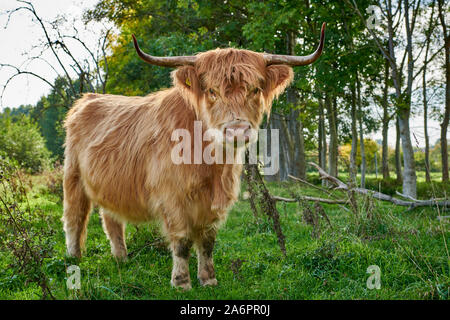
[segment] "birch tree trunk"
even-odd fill
[[[359,79],[358,73],[356,73],[357,95],[358,114],[359,118],[359,127],[360,143],[361,165],[361,178],[360,185],[361,183],[361,188],[365,188],[365,184],[366,164],[366,158],[364,144],[363,122],[362,104],[361,99],[361,87]]]
[[[390,177],[388,158],[388,133],[390,118],[388,107],[388,96],[389,82],[388,84],[389,78],[389,61],[385,58],[385,75],[383,93],[383,110],[382,133],[382,169],[383,179],[388,180]]]
[[[356,94],[356,90],[354,85],[352,85],[351,92],[352,97],[351,98],[351,128],[352,138],[350,158],[350,175],[352,183],[356,186],[357,168],[356,164],[357,146],[358,139],[357,124],[357,117]]]
[[[402,183],[403,179],[402,177],[401,152],[401,140],[400,135],[399,120],[397,115],[396,122],[396,138],[395,157],[396,177],[396,179],[398,183]]]
[[[429,41],[426,46],[425,57],[422,77],[423,89],[422,95],[423,95],[424,121],[424,127],[425,149],[425,163],[426,181],[429,182],[431,181],[430,172],[429,151],[429,147],[428,124],[428,112],[427,89],[426,75],[427,69],[427,61],[429,45]]]
[[[321,167],[325,170],[327,170],[327,160],[326,162],[327,154],[327,147],[326,134],[325,123],[324,108],[324,104],[323,100],[319,97],[319,112],[318,141],[318,161]],[[323,187],[326,183],[326,181],[322,180]]]
[[[410,23],[409,12],[410,9],[409,0],[404,0],[404,14],[407,39],[407,55],[408,59],[407,68],[407,77],[406,98],[400,100],[401,102],[399,113],[399,121],[400,133],[402,144],[404,168],[403,179],[403,194],[416,198],[417,190],[416,179],[417,181],[416,175],[413,146],[411,140],[410,126],[409,122],[410,116],[411,102],[413,79],[414,63],[412,43],[412,31]],[[400,93],[398,96],[403,97]]]

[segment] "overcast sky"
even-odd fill
[[[4,15],[0,15],[0,37],[2,44],[2,50],[0,50],[0,62],[20,66],[26,59],[25,54],[29,53],[33,45],[38,44],[43,35],[42,30],[33,23],[28,12],[23,11],[13,15],[7,29],[3,29],[8,18]],[[49,92],[50,87],[42,81],[30,76],[21,75],[13,80],[5,91],[0,108],[7,107],[15,108],[23,104],[35,104],[41,97]],[[98,0],[32,0],[38,13],[47,21],[51,21],[59,15],[67,15],[72,18],[79,18],[84,9],[93,7]],[[55,74],[45,62],[35,61],[26,67],[43,76],[51,82],[55,78]],[[411,130],[417,138],[420,147],[424,147],[423,120],[422,116],[418,115],[411,120]],[[430,142],[434,144],[441,134],[438,121],[429,120],[429,127]],[[97,40],[95,36],[101,27],[97,25],[92,25],[89,30],[85,32],[83,36],[88,42]],[[18,3],[14,0],[0,0],[0,12],[16,7]],[[4,68],[0,73],[0,85],[3,85],[13,71]],[[395,141],[395,125],[393,121],[389,133],[389,144],[393,145]],[[74,52],[78,55],[86,54],[81,48],[75,48]],[[369,136],[375,139],[381,139],[381,131]],[[52,58],[49,54],[46,58],[53,64]],[[413,136],[413,146],[417,145]]]

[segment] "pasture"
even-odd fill
[[[48,229],[52,232],[40,248],[45,256],[39,268],[48,280],[49,289],[56,299],[345,299],[449,299],[450,272],[448,246],[450,242],[449,219],[438,221],[438,210],[430,208],[410,210],[358,197],[359,215],[335,205],[322,205],[331,224],[321,219],[317,226],[309,225],[303,217],[305,206],[314,210],[314,204],[277,203],[281,218],[281,224],[286,240],[287,255],[283,257],[271,224],[264,216],[254,217],[248,201],[242,198],[243,184],[239,201],[233,207],[224,226],[220,229],[214,253],[214,258],[219,285],[215,287],[201,287],[196,278],[196,257],[193,251],[189,262],[193,289],[187,293],[169,286],[172,264],[171,254],[156,225],[127,226],[126,232],[129,254],[127,262],[118,262],[111,256],[109,243],[103,231],[97,209],[92,213],[88,229],[87,250],[81,260],[67,257],[61,220],[62,212],[61,191],[57,176],[54,172],[25,178],[26,198],[19,206],[30,206],[30,213],[41,211],[45,217],[26,214],[29,232],[41,232]],[[17,269],[11,249],[0,251],[0,299],[41,299],[41,289],[34,278],[43,276]],[[268,183],[272,194],[289,197],[291,193],[321,196],[317,190],[292,183]],[[67,276],[66,269],[71,265],[78,265],[81,271],[81,290],[68,290],[66,284]],[[381,271],[381,286],[380,290],[367,288],[367,268],[371,265],[378,265]]]

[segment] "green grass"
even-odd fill
[[[43,268],[50,281],[51,290],[57,299],[422,299],[449,299],[450,272],[448,250],[445,244],[450,245],[449,220],[440,222],[436,219],[438,211],[430,208],[411,211],[384,203],[374,202],[374,219],[361,218],[357,220],[352,213],[337,206],[323,206],[331,221],[331,228],[322,222],[319,238],[312,236],[312,227],[302,220],[302,207],[295,203],[278,203],[283,231],[286,237],[287,256],[282,255],[270,224],[263,218],[260,223],[256,223],[248,202],[241,200],[233,207],[226,222],[219,232],[214,253],[216,272],[219,283],[218,287],[201,287],[196,278],[196,256],[192,255],[190,262],[192,290],[185,293],[170,287],[171,255],[160,235],[156,224],[138,226],[128,225],[126,230],[129,255],[127,262],[117,262],[110,254],[109,242],[103,232],[97,211],[92,214],[88,229],[87,251],[80,261],[65,257],[64,235],[61,222],[62,206],[59,197],[48,192],[45,186],[37,185],[29,194],[31,207],[43,209],[50,218],[49,225],[41,226],[54,229],[54,255],[46,259]],[[40,288],[9,267],[11,257],[7,250],[0,250],[0,299],[40,299],[41,293]],[[268,184],[273,194],[289,197],[291,192],[319,196],[324,196],[316,190],[286,183],[278,184],[272,183]],[[71,291],[66,288],[66,267],[76,263],[81,269],[81,291]],[[369,275],[366,271],[369,265],[378,265],[381,270],[381,290],[369,290],[365,284]],[[365,216],[365,210],[361,208],[361,217]],[[368,200],[360,199],[361,205]]]

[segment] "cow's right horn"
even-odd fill
[[[321,30],[320,42],[315,52],[307,56],[280,55],[274,54],[263,54],[267,65],[278,64],[284,64],[292,66],[302,66],[310,64],[316,61],[321,55],[323,50],[325,38],[325,23],[323,23]]]
[[[140,48],[137,42],[136,38],[134,34],[132,34],[135,49],[140,58],[146,62],[150,64],[155,65],[166,67],[176,67],[186,65],[193,65],[196,60],[196,56],[179,56],[161,57],[157,57],[149,55],[143,52]]]

